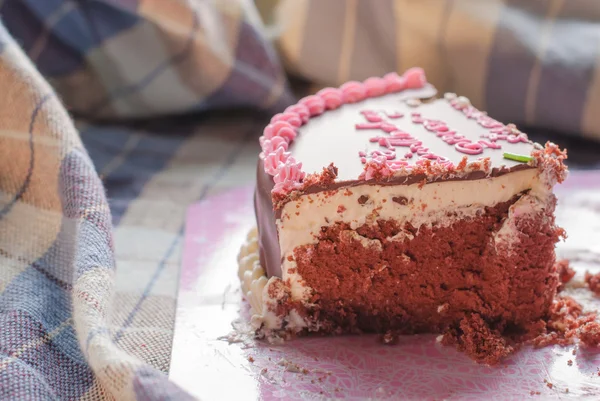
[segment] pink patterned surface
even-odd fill
[[[402,337],[398,345],[386,346],[380,344],[371,335],[328,338],[303,338],[275,346],[253,340],[247,331],[244,318],[246,306],[241,303],[237,274],[236,254],[248,230],[254,223],[252,204],[252,188],[245,187],[213,197],[189,209],[171,372],[172,379],[203,400],[296,400],[313,399],[386,400],[390,399],[451,400],[600,399],[600,351],[576,346],[543,348],[539,350],[523,349],[496,367],[480,366],[452,348],[438,346],[431,335]],[[559,253],[570,258],[578,271],[577,281],[586,269],[595,272],[600,271],[600,243],[597,239],[600,232],[600,172],[573,173],[559,189],[560,206],[558,212],[559,223],[569,231],[569,239],[559,247]],[[600,303],[588,290],[568,289],[571,294],[589,308],[598,308]],[[551,389],[545,381],[552,383]]]

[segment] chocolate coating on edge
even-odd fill
[[[265,173],[262,160],[259,159],[257,167],[257,184],[254,197],[254,205],[257,222],[260,260],[261,265],[266,272],[268,277],[276,276],[281,278],[281,260],[275,213],[273,206],[271,194],[274,184],[272,177]]]

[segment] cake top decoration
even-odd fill
[[[502,156],[506,159],[513,160],[526,163],[531,161],[532,159],[533,161],[533,157],[525,155],[521,155],[512,153],[505,152]]]
[[[364,180],[387,181],[416,174],[435,174],[439,176],[463,176],[476,170],[489,174],[534,167],[537,158],[530,157],[536,146],[512,124],[503,124],[474,107],[468,98],[447,92],[441,99],[432,99],[436,94],[435,88],[428,84],[422,69],[413,68],[401,75],[390,73],[381,78],[370,78],[362,82],[350,81],[338,88],[326,88],[302,99],[295,105],[274,116],[261,138],[263,169],[273,178],[274,186],[273,192],[283,196],[294,190],[308,190],[309,182],[303,183],[306,176],[311,174],[310,186],[315,184],[314,174],[321,174],[323,167],[333,163],[337,170],[335,181],[339,185]],[[504,155],[524,155],[519,158]]]

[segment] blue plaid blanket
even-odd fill
[[[182,118],[131,125],[127,120],[250,106],[258,110],[276,110],[291,102],[286,80],[274,52],[262,36],[258,14],[249,2],[189,2],[170,0],[123,1],[9,0],[0,2],[4,27],[0,27],[0,248],[0,399],[83,399],[180,400],[188,397],[166,378],[169,367],[184,213],[189,204],[219,189],[226,178],[249,179],[246,174],[237,174],[236,157],[255,157],[254,133],[259,131],[256,116],[213,113],[198,119]],[[76,127],[68,113],[78,118]]]
[[[179,400],[190,398],[168,380],[174,315],[185,212],[189,204],[224,189],[252,181],[263,114],[273,113],[293,101],[279,58],[292,73],[323,86],[422,64],[437,87],[465,94],[503,119],[561,131],[561,135],[600,137],[600,55],[597,0],[574,2],[518,2],[412,1],[220,0],[0,0],[0,349],[0,399]],[[586,144],[586,157],[592,164],[600,161],[599,150]],[[266,38],[267,32],[276,33],[278,54]],[[275,24],[266,31],[261,21]],[[242,107],[255,112],[231,111]]]

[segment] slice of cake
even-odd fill
[[[426,82],[422,69],[414,68],[402,75],[392,74],[323,90],[274,116],[260,139],[262,150],[258,164],[255,202],[258,230],[251,233],[240,254],[240,279],[252,309],[252,321],[259,334],[272,340],[309,332],[338,334],[368,332],[389,333],[445,333],[443,342],[456,344],[477,359],[491,363],[510,351],[509,338],[529,338],[541,331],[559,284],[555,263],[555,244],[565,233],[555,225],[553,186],[566,177],[565,153],[549,142],[545,147],[533,143],[513,125],[500,123],[472,106],[467,98],[449,94],[435,99],[436,90]]]

